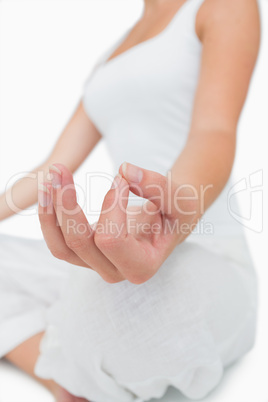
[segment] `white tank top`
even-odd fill
[[[98,61],[85,83],[82,100],[86,112],[100,132],[105,140],[117,170],[122,162],[126,161],[147,169],[153,170],[165,175],[172,166],[185,145],[190,128],[194,98],[199,76],[201,60],[202,45],[195,31],[196,14],[203,0],[187,0],[175,14],[166,28],[156,36],[136,45],[108,61],[109,57],[124,40],[132,28],[128,29],[112,47],[106,51]],[[241,234],[242,227],[230,213],[227,201],[227,193],[232,183],[230,178],[225,189],[204,215],[205,220],[213,224],[214,234],[231,234]],[[232,207],[237,211],[236,197],[232,197]]]

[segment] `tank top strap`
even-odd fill
[[[195,30],[196,16],[199,9],[202,4],[205,0],[186,0],[186,2],[182,5],[166,28],[163,31],[163,33],[173,32],[173,29],[176,29],[176,26],[181,27],[182,24],[186,32],[193,37],[194,41],[199,45],[202,45],[197,35]],[[101,66],[120,45],[125,39],[135,24],[134,23],[122,33],[119,36],[97,59],[94,64],[89,75],[86,79],[83,86],[85,88],[86,84],[90,81],[95,71]],[[176,38],[176,35],[173,37]]]
[[[171,28],[176,25],[176,20],[181,18],[185,21],[186,19],[194,35],[196,35],[195,28],[196,16],[199,9],[202,4],[205,0],[186,0],[186,2],[182,5],[173,18],[169,24]],[[96,66],[101,65],[104,61],[108,59],[110,55],[114,52],[114,50],[118,48],[128,35],[132,29],[136,22],[135,22],[122,33],[101,55],[97,61]],[[162,31],[164,32],[169,30],[169,25]],[[155,36],[161,36],[161,32],[160,35]]]
[[[197,40],[201,45],[201,43],[197,35],[195,27],[196,27],[196,22],[197,14],[200,8],[204,2],[206,0],[187,0],[191,2],[192,2],[191,7],[191,22],[190,26],[192,33]]]
[[[186,2],[182,5],[181,10],[179,9],[178,13],[175,17],[175,20],[171,27],[173,29],[170,30],[174,38],[176,38],[176,35],[174,35],[174,30],[180,30],[179,36],[182,32],[183,31],[185,35],[193,39],[193,44],[197,43],[198,45],[202,45],[197,35],[195,27],[196,25],[196,20],[197,14],[201,6],[205,0],[186,0]]]

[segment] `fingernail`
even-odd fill
[[[122,170],[124,175],[129,182],[138,183],[140,183],[142,179],[143,175],[143,174],[142,170],[137,167],[137,166],[124,162],[122,166]]]
[[[111,189],[113,189],[117,188],[122,178],[121,174],[118,173],[115,177],[111,186]]]
[[[56,166],[52,165],[48,167],[52,176],[52,184],[53,188],[60,188],[61,186],[62,179],[61,174],[61,172]]]
[[[41,184],[39,184],[38,187],[38,201],[41,207],[46,207],[50,204],[51,200],[51,196],[49,191],[47,187],[45,185]]]

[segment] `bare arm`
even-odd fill
[[[201,68],[198,87],[196,93],[191,127],[187,143],[172,169],[172,177],[176,182],[190,184],[198,191],[200,200],[200,186],[209,186],[204,198],[204,211],[199,211],[199,217],[213,202],[221,192],[229,177],[232,168],[235,152],[237,123],[246,97],[252,73],[258,53],[260,37],[260,26],[258,9],[256,0],[206,0],[200,10],[198,18],[200,22],[197,31],[203,44]],[[199,201],[199,206],[203,205]]]
[[[100,134],[87,115],[83,107],[81,100],[75,111],[55,145],[51,153],[45,161],[31,172],[29,177],[25,177],[19,180],[10,188],[6,192],[0,196],[0,221],[5,219],[37,202],[38,176],[40,181],[44,181],[47,177],[50,165],[55,162],[63,163],[66,166],[73,172],[79,167],[101,138]]]

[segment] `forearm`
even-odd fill
[[[28,207],[37,202],[38,187],[38,183],[42,183],[48,179],[47,175],[49,170],[49,166],[54,163],[61,163],[68,167],[73,174],[93,149],[102,136],[87,115],[83,106],[82,101],[80,101],[78,106],[75,111],[52,150],[51,154],[47,157],[45,162],[36,168],[9,188],[4,194],[0,195],[0,221]]]
[[[214,201],[222,191],[230,175],[233,164],[235,152],[235,133],[208,132],[199,136],[192,136],[188,141],[183,151],[171,169],[171,179],[180,185],[185,185],[188,190],[189,196],[196,198],[197,202],[195,203],[196,213],[194,220],[197,222],[206,210]]]
[[[0,195],[0,221],[5,219],[27,208],[37,202],[38,184],[48,179],[48,172],[50,161],[46,161],[45,163],[39,166],[27,174],[22,178],[15,182],[15,184],[7,189],[4,193]]]

